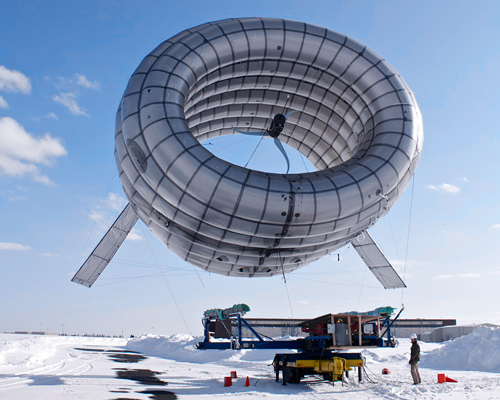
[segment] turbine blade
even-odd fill
[[[274,142],[283,155],[286,161],[287,165],[287,169],[286,173],[288,174],[290,166],[289,158],[288,157],[282,143],[281,142],[278,138],[274,138]]]
[[[267,131],[243,131],[238,129],[233,126],[232,125],[233,130],[239,133],[247,135],[257,136],[261,136],[267,133],[265,132]]]
[[[90,288],[109,263],[135,224],[138,218],[133,209],[130,202],[124,209],[93,251],[72,279],[73,282],[86,286]]]
[[[290,115],[295,112],[297,112],[300,110],[293,110],[284,115],[285,117],[285,119],[287,119],[289,115]]]

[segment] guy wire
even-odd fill
[[[81,254],[79,263],[78,263],[76,271],[82,264],[83,257],[84,255],[91,236],[95,228],[98,218],[95,218],[93,224],[84,247]],[[116,175],[117,170],[115,170],[108,187],[98,212],[98,216],[100,216],[103,207],[106,199]]]
[[[143,229],[142,225],[141,224],[141,229],[142,231],[149,248],[150,248],[151,252],[160,271],[164,281],[176,306],[185,326],[189,334],[192,336],[191,332],[188,326],[180,308],[172,291],[165,276],[161,267],[160,266],[147,237]]]
[[[410,207],[409,218],[407,236],[406,250],[403,274],[403,280],[405,280],[407,264],[409,245],[410,237],[410,233],[412,214],[413,202],[414,194],[415,178],[415,174],[414,172],[412,179],[412,185],[411,198]],[[403,289],[402,287],[401,296],[401,304],[403,304],[404,287]]]
[[[291,313],[292,319],[294,318],[294,315],[290,298],[287,282],[284,271],[284,263],[280,252],[278,252],[279,257],[282,269],[282,273],[286,291],[289,305]]]

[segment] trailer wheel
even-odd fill
[[[329,372],[327,373],[323,373],[322,375],[324,380],[332,381],[333,379],[333,374]]]
[[[292,367],[287,367],[288,371],[287,376],[287,383],[295,383],[296,368]]]
[[[279,382],[279,370],[280,372],[279,363],[279,359],[277,355],[276,355],[273,361],[273,367],[275,372],[275,376],[276,382]]]
[[[291,373],[290,368],[285,365],[285,363],[284,363],[282,371],[283,380],[282,385],[285,386],[292,381],[290,377]]]
[[[292,368],[292,375],[293,383],[297,384],[300,383],[302,376],[300,369],[296,368]]]

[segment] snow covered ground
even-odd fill
[[[256,399],[336,399],[341,397],[349,400],[374,399],[500,399],[500,329],[480,328],[470,335],[442,344],[420,343],[422,351],[421,385],[412,385],[408,363],[410,341],[402,339],[398,348],[371,348],[363,350],[369,374],[361,385],[357,381],[356,374],[352,374],[348,384],[330,383],[311,377],[298,384],[283,385],[275,381],[271,362],[276,351],[251,350],[237,351],[196,350],[193,345],[201,339],[181,334],[167,337],[148,335],[131,340],[119,339],[79,337],[54,337],[0,334],[0,399],[56,399],[161,399],[206,399],[221,398]],[[224,377],[229,375],[232,370],[239,374],[231,387],[223,387]],[[443,373],[459,382],[437,384],[437,373]],[[389,375],[381,375],[383,367],[392,371]],[[250,376],[250,387],[244,386],[246,376]]]

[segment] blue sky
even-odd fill
[[[314,317],[329,312],[372,309],[381,306],[405,307],[404,318],[456,318],[460,323],[487,322],[500,323],[500,245],[499,111],[500,105],[500,4],[496,1],[413,1],[255,1],[249,2],[227,1],[4,1],[0,5],[0,234],[0,331],[40,330],[75,332],[123,334],[191,332],[198,335],[202,330],[200,320],[204,310],[244,302],[252,309],[248,317]],[[415,177],[412,209],[411,185],[390,213],[372,229],[373,236],[405,279],[408,290],[383,290],[351,247],[287,276],[287,287],[280,277],[265,279],[227,278],[197,270],[178,259],[139,222],[112,262],[91,290],[69,281],[125,203],[113,156],[114,114],[128,79],[138,64],[156,45],[180,31],[207,21],[240,16],[278,17],[303,21],[341,32],[373,48],[401,73],[415,94],[423,114],[425,138],[423,155]],[[209,149],[228,161],[247,161],[256,143],[232,136],[210,145]],[[272,146],[260,146],[248,167],[281,172],[284,163]],[[292,171],[305,171],[301,158],[296,154],[291,157]],[[410,209],[411,223],[407,263],[404,269]],[[161,266],[169,287],[163,280],[156,261]]]

